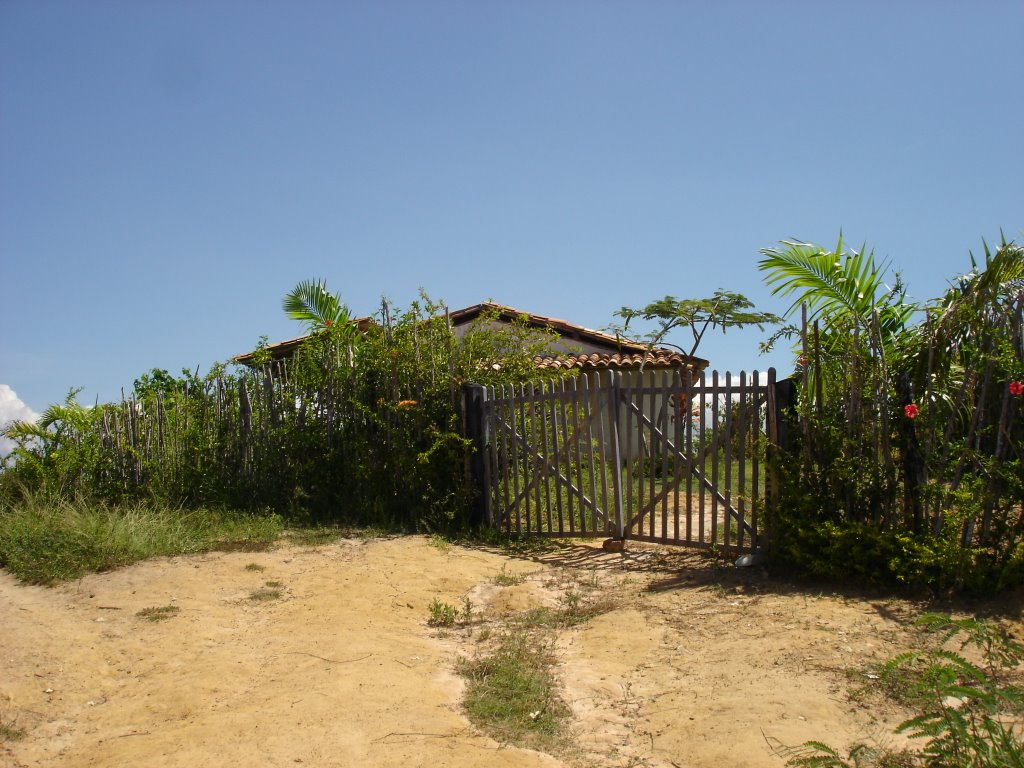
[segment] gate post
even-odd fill
[[[624,539],[623,499],[622,488],[622,466],[619,431],[620,399],[620,374],[615,371],[609,371],[609,386],[606,391],[610,401],[608,405],[610,441],[612,446],[613,460],[612,482],[615,507],[615,523],[614,538]]]
[[[779,476],[779,465],[791,448],[790,425],[795,409],[797,390],[795,381],[791,378],[775,381],[775,369],[771,367],[769,371],[767,416],[768,424],[768,463],[765,538],[766,548],[770,554],[777,546],[779,534],[779,517],[777,513],[780,504],[781,486]]]
[[[487,449],[485,409],[486,391],[484,386],[473,383],[467,383],[463,385],[462,395],[465,418],[465,437],[471,441],[472,451],[468,458],[469,466],[469,481],[474,492],[470,510],[469,524],[473,528],[479,528],[486,524],[492,523],[490,490],[488,482],[488,463],[485,453]]]

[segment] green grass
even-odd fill
[[[568,751],[571,743],[568,725],[572,713],[560,696],[552,668],[556,662],[555,649],[559,631],[578,625],[615,607],[611,597],[592,602],[575,588],[567,587],[557,607],[540,607],[509,618],[503,630],[494,631],[488,626],[478,632],[477,642],[493,641],[474,659],[459,659],[457,670],[468,682],[462,705],[466,715],[478,727],[498,741],[557,754]],[[469,614],[468,603],[464,613]]]
[[[551,749],[563,743],[567,736],[565,724],[570,714],[569,709],[559,696],[551,668],[555,661],[551,639],[520,629],[505,635],[494,653],[474,659],[460,660],[458,671],[467,679],[467,688],[463,703],[464,710],[471,721],[499,741],[537,749]]]
[[[187,510],[142,503],[119,507],[110,507],[83,501],[51,501],[30,497],[16,502],[5,502],[0,508],[0,564],[23,582],[48,585],[78,578],[87,573],[109,570],[151,557],[220,550],[231,551],[256,551],[268,549],[282,532],[282,522],[276,515],[253,515],[209,509]]]

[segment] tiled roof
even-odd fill
[[[674,351],[661,348],[656,348],[646,353],[561,355],[557,356],[534,356],[534,363],[538,368],[551,369],[562,369],[579,368],[585,370],[602,370],[637,369],[642,367],[654,369],[692,367],[699,371],[707,367],[708,361],[701,358],[691,357]]]

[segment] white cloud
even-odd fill
[[[12,421],[36,421],[40,416],[19,399],[15,391],[8,384],[0,384],[0,430],[5,429]],[[6,456],[14,447],[14,441],[0,435],[0,456]]]

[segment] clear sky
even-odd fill
[[[83,387],[82,401],[111,400],[152,367],[206,369],[268,336],[272,342],[302,333],[281,311],[282,296],[302,279],[323,278],[358,315],[372,313],[383,294],[404,305],[422,288],[454,309],[487,299],[601,329],[616,311],[664,296],[699,297],[721,288],[746,293],[761,309],[780,312],[788,303],[769,295],[756,268],[758,250],[790,236],[833,246],[841,227],[852,246],[865,242],[902,271],[915,300],[936,297],[987,240],[1024,237],[1024,2],[755,2],[447,1],[0,0],[0,421],[61,400],[70,387]],[[699,352],[721,370],[789,368],[790,355],[758,356],[763,333],[710,337]]]

